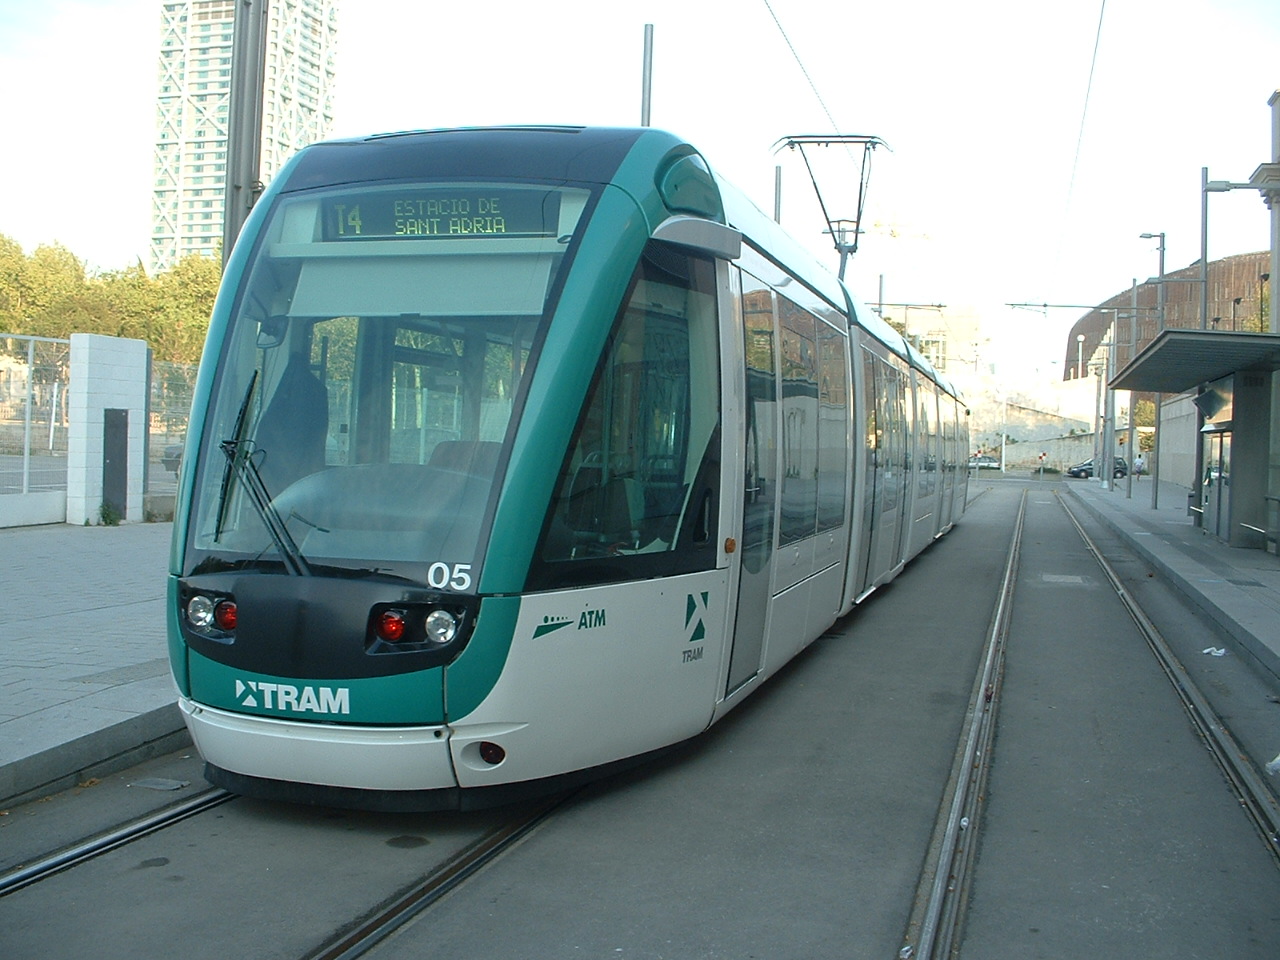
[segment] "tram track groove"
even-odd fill
[[[0,877],[0,898],[34,884],[107,852],[121,847],[162,830],[234,799],[235,795],[223,790],[214,788],[81,841],[8,872]]]
[[[480,837],[429,873],[398,893],[325,943],[302,956],[299,960],[355,960],[366,955],[399,929],[413,920],[504,853],[514,847],[580,792],[582,787],[540,802]]]
[[[1129,591],[1061,496],[1057,494],[1059,503],[1135,624],[1179,698],[1191,722],[1251,821],[1260,834],[1277,867],[1280,867],[1280,802],[1243,748],[1218,715],[1160,632]]]
[[[962,924],[974,860],[1003,674],[1004,656],[1011,617],[1028,496],[1023,491],[980,665],[976,674],[965,723],[921,874],[921,878],[898,955],[899,960],[929,960],[950,955]]]

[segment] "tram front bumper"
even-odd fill
[[[239,775],[267,780],[369,790],[416,791],[457,788],[449,744],[449,728],[440,725],[390,728],[329,725],[243,715],[207,707],[180,696],[178,705],[198,752],[208,764]]]

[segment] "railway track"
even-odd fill
[[[39,858],[0,876],[0,898],[110,851],[119,848],[205,812],[234,799],[234,795],[220,789],[210,789],[179,803],[162,809]]]
[[[306,954],[301,960],[354,960],[365,955],[385,939],[520,841],[579,792],[573,791],[536,804],[495,829],[481,836],[458,854],[393,897],[370,914],[313,951]]]
[[[1004,661],[1026,515],[1027,494],[1020,501],[1004,573],[996,596],[994,613],[953,766],[898,957],[902,960],[927,960],[957,956],[969,892],[972,884],[983,811],[983,794],[991,762]],[[1125,608],[1178,697],[1190,721],[1275,862],[1280,867],[1280,801],[1169,645],[1065,501],[1055,493],[1058,503],[1110,587]]]
[[[1143,636],[1164,674],[1175,690],[1192,724],[1264,841],[1265,845],[1280,867],[1280,803],[1247,754],[1227,727],[1154,624],[1124,585],[1112,565],[1108,562],[1067,504],[1060,499],[1061,506]]]
[[[303,960],[356,960],[394,932],[520,841],[580,791],[573,790],[518,809],[492,829],[481,832],[458,853],[439,864],[363,916],[354,919],[337,934],[301,956]],[[0,898],[39,883],[111,851],[119,849],[238,799],[236,795],[220,789],[210,789],[179,803],[164,808],[58,850],[0,875]]]
[[[977,835],[982,813],[983,788],[989,769],[1002,674],[1026,512],[1027,494],[1022,493],[989,631],[972,691],[961,736],[898,957],[907,960],[949,956],[963,921],[964,906],[977,848]]]

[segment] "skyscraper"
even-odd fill
[[[166,0],[162,4],[150,265],[153,272],[167,269],[183,257],[196,254],[217,258],[223,230],[234,14],[238,0]],[[331,124],[335,68],[338,0],[273,0],[269,3],[260,178],[265,184],[296,150],[327,135]]]

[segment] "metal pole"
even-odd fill
[[[1107,346],[1104,371],[1104,378],[1106,382],[1104,402],[1104,415],[1102,431],[1103,448],[1101,464],[1095,463],[1095,471],[1102,480],[1102,490],[1114,490],[1113,477],[1115,466],[1114,462],[1115,416],[1115,392],[1109,384],[1114,375],[1114,365],[1116,353],[1117,313],[1112,313],[1113,319],[1108,329],[1110,342]]]
[[[1270,209],[1271,223],[1271,241],[1270,274],[1272,281],[1269,317],[1269,331],[1274,334],[1280,332],[1280,303],[1276,295],[1276,287],[1280,282],[1280,198],[1274,190],[1265,194]],[[1272,109],[1272,162],[1280,165],[1280,89],[1270,97],[1268,102]]]
[[[774,208],[774,218],[775,222],[780,223],[781,214],[782,192],[782,168],[778,164],[775,168],[775,185]]]
[[[240,0],[235,10],[228,121],[228,133],[222,259],[224,268],[242,227],[261,190],[260,165],[262,126],[262,107],[266,53],[268,0]]]
[[[1151,471],[1152,487],[1152,499],[1151,506],[1153,510],[1158,509],[1160,466],[1160,423],[1162,411],[1162,393],[1155,393],[1155,408]],[[1159,255],[1157,292],[1158,300],[1158,315],[1159,331],[1162,332],[1166,326],[1166,286],[1164,281],[1165,267],[1165,236],[1163,232],[1159,236],[1158,257]]]
[[[1101,446],[1102,418],[1102,378],[1104,370],[1100,362],[1096,361],[1091,361],[1091,366],[1096,376],[1095,405],[1095,426],[1093,447],[1094,451],[1093,462],[1093,475],[1095,479],[1100,478]]]
[[[1129,452],[1129,468],[1127,472],[1126,498],[1131,500],[1134,476],[1136,469],[1135,465],[1140,455],[1137,444],[1135,424],[1135,392],[1130,390],[1127,436],[1126,444]],[[1130,344],[1129,363],[1133,362],[1137,352],[1138,333],[1137,320],[1138,296],[1137,278],[1132,278],[1130,324]]]
[[[653,24],[644,24],[644,44],[642,80],[641,126],[650,127],[653,41],[654,31]]]
[[[34,379],[35,375],[34,352],[34,340],[28,340],[24,425],[23,458],[22,481],[22,494],[29,494],[30,480],[31,439],[32,423],[32,410],[34,403]]]
[[[1202,167],[1201,214],[1200,279],[1200,330],[1207,329],[1208,298],[1207,239],[1208,175],[1207,167]]]
[[[1207,239],[1208,177],[1207,167],[1202,167],[1201,216],[1200,288],[1200,329],[1204,331],[1207,327],[1208,299]],[[1196,425],[1194,457],[1194,473],[1192,479],[1192,492],[1198,496],[1202,489],[1201,478],[1204,467],[1204,444],[1203,439],[1204,413],[1197,404],[1195,419]],[[1203,513],[1193,513],[1194,526],[1203,527]],[[1196,392],[1200,392],[1199,384]]]

